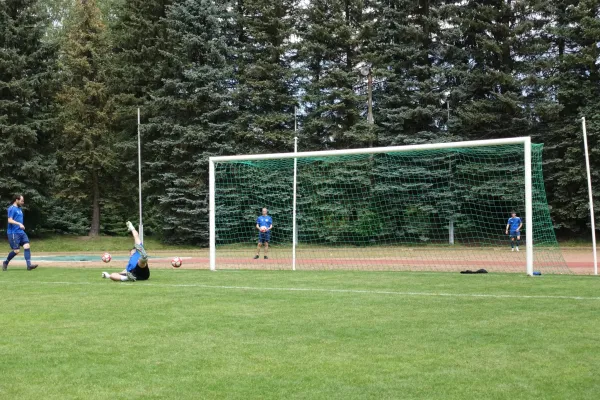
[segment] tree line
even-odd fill
[[[338,149],[495,138],[529,135],[544,146],[544,178],[554,227],[561,238],[585,236],[590,228],[580,117],[587,117],[593,183],[600,186],[600,0],[494,0],[490,1],[320,0],[0,0],[0,197],[8,202],[12,193],[24,193],[28,204],[27,225],[33,231],[96,235],[121,233],[123,221],[137,216],[137,107],[142,110],[145,231],[169,241],[205,244],[208,238],[208,156],[292,151],[296,108],[300,150]],[[368,66],[373,77],[374,125],[367,122],[366,79],[356,67]]]

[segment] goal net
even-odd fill
[[[277,269],[458,271],[484,269],[491,272],[516,272],[569,273],[556,241],[545,193],[542,169],[542,145],[531,144],[527,138],[355,150],[220,157],[211,157],[211,268]],[[524,224],[520,232],[519,251],[511,249],[511,240],[506,233],[507,222],[513,209]],[[274,228],[261,236],[256,224],[263,208],[267,208]],[[258,240],[268,241],[268,252],[264,243],[257,250]],[[526,156],[528,148],[532,157]]]

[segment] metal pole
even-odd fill
[[[143,243],[143,236],[142,197],[142,180],[141,167],[142,169],[141,162],[141,141],[140,126],[141,122],[140,113],[140,107],[137,110],[137,122],[138,144],[138,177],[139,199],[139,227],[138,231],[140,239]]]
[[[305,158],[335,156],[365,154],[396,153],[414,151],[427,151],[443,149],[494,146],[500,145],[513,144],[518,144],[523,145],[530,137],[516,137],[514,138],[498,139],[490,139],[473,141],[453,142],[412,145],[381,147],[339,150],[334,150],[303,152],[298,152],[263,154],[252,154],[229,156],[214,156],[209,158],[214,162],[223,162],[242,161],[297,158]]]
[[[292,270],[296,271],[296,257],[297,235],[297,158],[294,158],[293,184],[293,222],[293,232],[292,255]],[[297,147],[298,139],[296,136],[294,139],[294,152],[297,153]]]
[[[532,194],[532,179],[531,138],[526,136],[524,146],[525,182],[525,207],[526,217],[525,215],[526,223],[526,269],[527,275],[533,276],[533,217]]]
[[[215,215],[215,167],[214,162],[209,158],[209,267],[211,271],[216,271],[216,234],[215,230],[216,226]]]
[[[598,265],[596,244],[595,227],[595,217],[593,205],[593,197],[589,156],[587,138],[586,124],[585,117],[582,117],[582,125],[585,157],[588,188],[589,201],[590,215],[591,219],[592,241],[593,258],[594,266],[594,275],[598,275]]]

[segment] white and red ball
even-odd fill
[[[103,262],[108,263],[110,262],[112,258],[110,254],[111,253],[105,252],[102,256],[101,258]]]
[[[260,228],[260,232],[267,232],[268,228],[267,230],[267,227],[263,227],[265,226],[261,227]]]
[[[179,257],[174,257],[171,261],[171,265],[175,268],[179,268],[182,264],[182,259]]]

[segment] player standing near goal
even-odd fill
[[[515,250],[515,242],[516,244],[516,251],[519,252],[520,236],[520,231],[522,227],[522,222],[521,218],[517,217],[516,211],[512,211],[511,216],[508,220],[506,227],[506,234],[508,235],[510,231],[511,246],[513,253]]]
[[[148,256],[141,241],[138,233],[129,220],[126,224],[128,229],[132,233],[134,240],[134,247],[130,252],[130,258],[126,269],[119,273],[114,273],[110,274],[107,272],[102,272],[102,278],[109,279],[116,281],[125,281],[148,280],[150,275],[150,272],[148,266]]]
[[[270,232],[273,226],[272,223],[273,222],[272,217],[268,215],[268,209],[263,207],[262,211],[262,215],[258,217],[256,223],[256,227],[259,232],[257,251],[257,253],[253,259],[259,259],[260,250],[263,243],[265,247],[264,252],[264,259],[268,259],[267,255],[269,246],[270,236]]]
[[[7,235],[11,250],[6,259],[2,264],[2,271],[6,271],[9,263],[19,252],[21,245],[24,249],[24,255],[28,271],[33,270],[39,266],[36,264],[31,264],[30,243],[23,224],[23,213],[21,208],[24,204],[24,197],[21,195],[15,195],[12,204],[8,209],[8,220]]]

